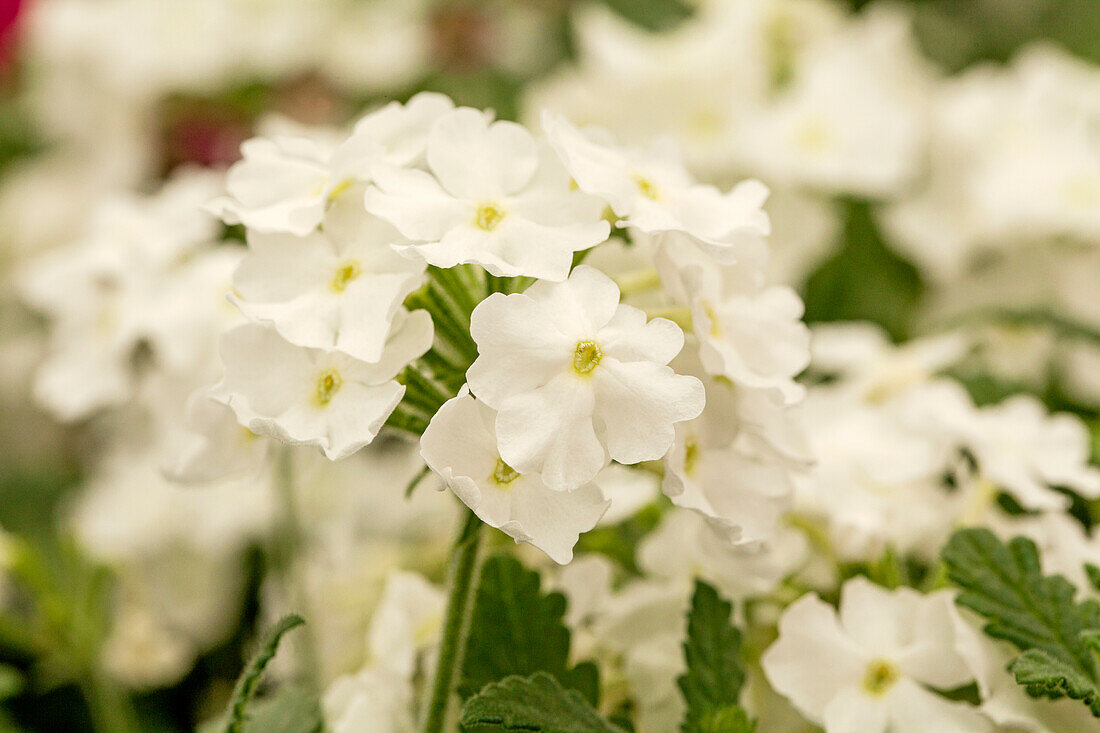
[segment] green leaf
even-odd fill
[[[1043,576],[1035,543],[1019,536],[1006,545],[987,529],[968,529],[955,532],[942,552],[949,579],[962,589],[957,602],[983,616],[987,622],[983,630],[991,637],[1008,641],[1023,653],[1008,665],[1017,680],[1032,696],[1067,697],[1081,700],[1100,718],[1100,672],[1094,646],[1100,627],[1100,607],[1092,600],[1076,602],[1076,588],[1061,575]]]
[[[248,708],[248,716],[241,729],[243,733],[322,733],[324,725],[320,704],[316,697],[299,687],[284,687],[271,696],[253,701]],[[199,733],[219,733],[225,729],[225,715],[218,719],[207,723],[198,728]]]
[[[853,320],[867,320],[882,325],[895,340],[905,338],[911,329],[917,303],[924,290],[924,285],[916,268],[888,247],[874,220],[870,204],[866,201],[850,200],[847,204],[841,249],[824,263],[807,281],[804,290],[806,322]]]
[[[20,670],[7,664],[0,663],[0,700],[5,700],[19,694],[24,689],[24,676]]]
[[[246,730],[245,725],[248,715],[249,704],[254,696],[260,679],[266,667],[276,654],[280,641],[287,632],[305,623],[302,617],[292,614],[280,621],[270,633],[267,639],[247,666],[236,684],[228,709],[225,733],[242,733]]]
[[[598,704],[598,672],[590,662],[569,667],[570,633],[562,621],[566,608],[566,598],[558,592],[541,593],[539,573],[525,569],[514,557],[498,554],[488,559],[483,566],[458,692],[464,700],[491,683],[512,675],[527,676],[539,671],[548,673],[566,687],[579,691],[593,704]]]
[[[689,724],[685,729],[686,733],[754,733],[756,729],[756,722],[751,719],[743,708],[735,705],[714,710]]]
[[[616,561],[623,569],[632,574],[640,574],[636,559],[638,545],[658,524],[667,505],[667,500],[660,499],[644,507],[631,517],[615,525],[598,527],[581,535],[576,549],[576,553],[599,553]]]
[[[687,705],[686,717],[682,728],[685,732],[711,730],[700,726],[737,703],[741,689],[745,681],[745,672],[740,658],[741,633],[731,622],[732,606],[721,598],[713,587],[697,579],[688,618],[687,638],[683,645],[688,671],[676,679]]]
[[[1096,591],[1100,592],[1100,567],[1090,563],[1086,563],[1085,570],[1088,578],[1091,585]]]
[[[461,722],[463,727],[480,726],[533,733],[622,733],[620,729],[605,721],[581,694],[573,690],[567,690],[551,675],[544,672],[537,672],[528,677],[511,676],[499,682],[489,684],[478,694],[470,698],[463,707]]]
[[[648,31],[660,31],[669,29],[692,15],[692,8],[686,3],[681,0],[604,0],[604,4],[623,18]]]

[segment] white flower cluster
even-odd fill
[[[786,410],[803,395],[793,379],[808,363],[808,332],[800,322],[801,302],[789,289],[764,286],[769,220],[760,208],[768,193],[759,182],[744,182],[727,193],[696,183],[669,151],[621,148],[603,133],[582,131],[555,115],[544,119],[545,137],[432,94],[417,95],[407,105],[390,104],[363,117],[342,141],[289,137],[250,140],[228,175],[228,196],[213,205],[231,223],[245,224],[249,251],[234,276],[233,300],[249,322],[227,333],[221,345],[226,377],[209,393],[250,430],[291,444],[319,446],[331,460],[344,457],[372,441],[406,392],[398,374],[433,345],[430,312],[402,305],[432,272],[470,265],[449,297],[476,305],[465,315],[476,357],[462,376],[469,386],[431,415],[422,441],[425,460],[483,520],[567,563],[579,534],[593,527],[608,507],[597,476],[612,462],[628,465],[668,458],[665,489],[676,503],[703,513],[734,543],[768,539],[790,493],[788,473],[808,460]],[[609,217],[648,265],[650,284],[667,283],[666,303],[699,331],[687,350],[680,325],[622,302],[617,282],[596,268],[572,263],[609,239]],[[471,271],[474,280],[525,278],[536,281],[521,292],[496,292],[481,300],[462,279]],[[669,364],[679,356],[684,369],[705,379],[677,374]],[[707,391],[714,392],[715,408],[704,412]]]
[[[748,682],[738,701],[763,731],[1064,733],[1098,728],[1080,700],[1031,698],[1007,668],[1016,653],[959,604],[943,555],[951,535],[975,526],[1036,543],[1043,573],[1060,573],[1091,599],[1087,562],[1100,565],[1096,406],[1100,404],[1100,70],[1050,44],[1022,47],[1007,63],[941,74],[918,44],[918,5],[872,3],[855,13],[830,0],[699,0],[674,28],[645,32],[622,17],[635,3],[233,0],[39,0],[25,17],[18,109],[48,148],[1,164],[0,214],[14,295],[0,299],[2,437],[35,432],[31,401],[56,418],[54,456],[72,456],[82,475],[59,516],[89,560],[112,569],[108,624],[90,624],[104,681],[139,692],[178,684],[209,651],[249,633],[242,610],[256,605],[263,624],[294,611],[308,619],[271,664],[270,676],[318,688],[327,729],[409,733],[446,646],[447,590],[434,585],[481,521],[518,543],[513,553],[568,599],[569,659],[597,662],[602,711],[626,712],[638,733],[665,733],[684,722],[685,622],[697,580],[733,604],[732,624],[743,629]],[[43,607],[80,618],[79,603],[16,586],[24,538],[0,528],[0,622]],[[210,134],[227,171],[176,166],[174,125],[195,110]],[[537,67],[550,16],[569,26],[556,66]],[[452,557],[445,540],[460,514],[467,523]],[[67,661],[63,642],[41,659]],[[384,100],[347,124],[366,100]]]
[[[140,374],[135,365],[135,352],[142,351],[146,366],[179,376],[210,375],[209,364],[217,331],[233,320],[233,309],[225,307],[224,292],[240,259],[238,250],[218,246],[219,224],[200,209],[217,191],[221,181],[215,172],[184,170],[153,195],[120,194],[107,198],[95,211],[85,231],[76,241],[42,255],[24,268],[18,280],[23,300],[52,319],[52,335],[49,356],[36,375],[35,397],[58,418],[67,421],[83,420],[104,407],[119,405],[133,398]]]
[[[1089,435],[1083,423],[1071,414],[1049,415],[1039,400],[1029,395],[1017,395],[997,404],[977,408],[959,383],[937,376],[964,356],[966,341],[957,335],[922,338],[896,348],[879,331],[865,324],[816,327],[814,335],[814,370],[832,380],[811,388],[805,404],[806,426],[818,464],[799,480],[796,509],[823,518],[841,557],[868,560],[890,549],[933,559],[954,527],[978,524],[1011,527],[996,498],[1002,491],[1025,510],[1063,519],[1072,499],[1055,486],[1091,499],[1100,498],[1100,471],[1089,465]]]

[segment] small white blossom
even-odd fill
[[[678,506],[696,511],[707,518],[713,528],[734,544],[757,543],[772,536],[777,529],[780,515],[790,507],[793,488],[787,465],[757,450],[751,443],[740,440],[734,390],[716,380],[706,384],[706,406],[701,416],[676,425],[676,442],[665,459],[664,493]]]
[[[186,419],[188,433],[171,455],[164,474],[172,480],[183,483],[203,483],[223,478],[258,475],[265,464],[269,451],[269,441],[240,425],[232,409],[214,398],[205,388],[193,394],[188,401]]]
[[[278,231],[304,237],[322,223],[327,207],[344,196],[356,198],[379,165],[405,165],[422,154],[426,129],[437,118],[453,107],[449,99],[437,94],[420,94],[404,106],[392,104],[369,114],[357,123],[354,134],[342,140],[321,132],[277,135],[270,138],[254,138],[241,145],[242,160],[230,167],[226,183],[228,196],[212,201],[211,208],[229,223],[242,223],[251,230],[269,233]]]
[[[388,577],[380,599],[372,614],[368,637],[368,649],[371,662],[376,666],[395,672],[411,680],[416,670],[417,655],[437,642],[442,627],[446,600],[445,592],[418,574],[404,571],[392,571]]]
[[[295,346],[281,338],[272,328],[247,323],[223,335],[222,348],[225,376],[213,393],[233,409],[239,422],[252,431],[294,445],[319,446],[331,461],[345,457],[371,442],[404,394],[404,388],[393,379],[403,367],[430,348],[432,337],[431,320],[424,311],[397,312],[381,360],[370,364],[344,354]]]
[[[514,123],[502,121],[490,123],[480,111],[461,107],[438,120],[429,133],[426,152],[428,171],[382,167],[375,174],[375,187],[368,189],[365,201],[367,210],[392,222],[402,234],[416,242],[408,248],[434,266],[449,267],[462,263],[477,263],[498,277],[523,275],[559,281],[567,277],[573,254],[606,240],[610,226],[601,219],[600,202],[570,188],[569,176],[550,152],[539,146],[527,130]]]
[[[482,521],[501,530],[519,542],[528,542],[542,550],[559,564],[571,562],[574,547],[580,534],[593,528],[610,505],[596,485],[587,483],[571,491],[556,491],[546,486],[538,474],[522,474],[510,467],[498,453],[494,411],[464,392],[442,406],[430,423],[421,440],[421,452],[428,465],[441,476],[449,487]]]
[[[619,290],[612,280],[593,268],[579,265],[564,283],[538,282],[522,294],[494,294],[477,306],[471,317],[471,332],[480,354],[467,373],[468,383],[477,398],[497,411],[496,430],[501,458],[520,473],[540,473],[545,484],[556,490],[574,489],[593,479],[610,458],[626,464],[661,458],[673,443],[675,423],[695,417],[704,409],[704,388],[697,378],[678,375],[667,365],[683,346],[683,333],[673,322],[658,318],[648,322],[643,311],[619,303]]]
[[[644,151],[620,148],[605,135],[586,134],[561,117],[546,113],[543,117],[543,126],[551,143],[581,190],[605,200],[620,220],[619,226],[629,226],[647,233],[662,232],[686,238],[719,263],[730,264],[759,248],[763,237],[770,233],[770,222],[762,206],[768,195],[768,188],[758,181],[744,181],[725,195],[712,186],[697,184],[679,160],[678,155],[666,146]]]
[[[928,688],[950,690],[968,683],[973,676],[955,649],[954,613],[951,594],[943,591],[926,597],[907,587],[890,592],[858,576],[842,586],[839,613],[814,594],[808,594],[787,608],[779,622],[779,637],[765,653],[761,662],[768,681],[811,721],[824,727],[826,733],[976,733],[993,729],[991,725],[976,709],[960,702],[951,702]]]
[[[736,266],[718,274],[695,266],[683,274],[689,296],[694,332],[699,340],[699,353],[703,366],[710,374],[725,377],[737,385],[755,389],[779,390],[788,404],[801,400],[806,390],[793,380],[809,363],[809,331],[801,320],[804,310],[803,302],[794,291],[784,286],[765,286],[754,270],[743,272]]]
[[[249,251],[235,273],[233,301],[251,321],[272,323],[280,335],[295,345],[338,351],[364,361],[375,362],[381,357],[392,320],[406,296],[420,285],[424,266],[399,256],[390,245],[403,239],[388,223],[362,213],[326,217],[324,231],[315,231],[301,238],[288,234],[248,233]]]
[[[1069,498],[1051,489],[1055,486],[1069,488],[1090,499],[1100,497],[1100,470],[1088,465],[1090,445],[1089,433],[1080,419],[1070,414],[1049,415],[1040,401],[1031,395],[1018,395],[994,406],[986,407],[974,413],[961,428],[963,442],[977,460],[981,475],[1012,495],[1027,509],[1058,510],[1068,508]]]
[[[412,733],[415,729],[412,682],[401,675],[382,668],[369,666],[355,674],[341,677],[335,680],[324,693],[322,703],[326,727],[334,733],[354,733],[358,731],[371,731],[375,733]]]

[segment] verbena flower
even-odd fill
[[[705,400],[702,384],[694,377],[678,375],[667,365],[683,346],[683,332],[673,322],[659,318],[648,321],[643,311],[619,303],[619,289],[606,275],[582,264],[562,283],[538,282],[522,294],[494,294],[477,306],[471,317],[471,334],[478,346],[479,356],[467,373],[469,386],[478,399],[497,411],[496,430],[501,458],[519,473],[539,473],[547,486],[557,490],[573,490],[592,480],[609,459],[628,464],[661,458],[674,441],[674,424],[698,416]]]
[[[499,454],[495,427],[496,412],[464,392],[440,408],[422,437],[421,452],[428,465],[443,478],[447,486],[484,522],[503,531],[518,542],[528,542],[542,550],[558,563],[569,563],[580,534],[593,528],[610,505],[596,485],[588,482],[570,491],[556,491],[545,484],[539,474],[523,474],[511,467]]]
[[[426,153],[427,170],[386,167],[375,172],[375,185],[366,191],[366,208],[393,223],[402,234],[415,242],[407,248],[433,266],[450,267],[462,263],[477,263],[496,276],[527,276],[562,281],[568,274],[574,252],[589,248],[607,239],[609,225],[601,219],[600,202],[570,188],[570,178],[557,160],[520,125],[503,121],[490,123],[482,112],[462,107],[440,118],[429,132]]]

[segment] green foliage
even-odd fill
[[[636,562],[637,547],[641,540],[657,526],[668,500],[662,499],[644,507],[628,519],[615,525],[598,527],[580,536],[577,548],[577,553],[597,553],[602,554],[614,560],[625,570],[633,574],[641,574]]]
[[[479,693],[468,700],[464,706],[461,719],[462,727],[480,726],[484,729],[497,729],[535,733],[622,733],[620,729],[605,721],[580,693],[563,688],[555,677],[545,672],[536,672],[528,677],[512,676],[487,686]]]
[[[240,729],[242,733],[322,733],[324,725],[320,704],[316,697],[300,687],[283,687],[275,694],[252,702],[248,707],[248,715]],[[225,730],[227,716],[223,715],[198,727],[198,733],[220,733]]]
[[[669,29],[686,19],[692,14],[692,7],[681,0],[602,0],[606,6],[630,22],[648,31],[655,32]]]
[[[569,667],[570,633],[562,621],[566,606],[566,598],[558,592],[542,593],[538,573],[525,569],[513,556],[497,555],[488,559],[483,568],[475,602],[474,613],[458,690],[463,699],[473,696],[488,684],[512,675],[527,676],[537,672],[548,673],[564,686],[580,692],[594,705],[598,702],[598,672],[592,663],[583,663]]]
[[[870,203],[853,199],[846,204],[846,221],[842,235],[842,248],[822,265],[807,281],[804,294],[807,322],[850,320],[865,320],[880,324],[895,340],[904,338],[909,334],[916,304],[925,288],[916,268],[888,248],[874,221]]]
[[[740,657],[742,639],[740,631],[731,624],[732,606],[721,598],[713,587],[697,579],[688,618],[687,637],[683,645],[688,671],[676,679],[687,705],[686,716],[681,730],[687,733],[752,730],[752,727],[736,727],[738,697],[745,681],[745,672]]]
[[[246,667],[236,685],[228,707],[227,720],[224,729],[225,733],[245,733],[247,720],[251,717],[250,702],[254,696],[262,674],[277,652],[280,641],[287,632],[305,623],[302,617],[292,614],[279,621],[259,650]]]
[[[451,268],[429,267],[425,284],[406,298],[404,305],[411,310],[424,310],[431,316],[434,330],[433,346],[429,351],[401,372],[397,379],[407,387],[402,401],[386,423],[391,427],[421,436],[432,417],[443,403],[456,395],[466,380],[466,372],[478,355],[477,346],[470,334],[470,316],[475,307],[490,294],[520,292],[533,281],[528,278],[505,278],[491,276],[478,266],[461,265]]]
[[[726,707],[712,710],[705,715],[687,724],[684,729],[686,733],[756,733],[756,722],[752,720],[744,709],[736,705],[731,705]]]
[[[1090,600],[1077,602],[1075,587],[1061,575],[1043,576],[1035,543],[1020,536],[1005,544],[987,529],[968,529],[955,532],[941,554],[950,580],[963,590],[956,601],[987,619],[983,630],[991,637],[1008,641],[1022,652],[1008,667],[1030,695],[1057,698],[1065,696],[1082,701],[1100,718],[1100,666],[1097,659],[1097,636],[1100,632],[1100,605]]]

